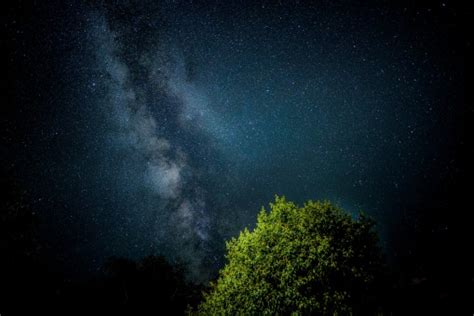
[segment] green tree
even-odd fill
[[[310,201],[300,207],[282,197],[276,197],[275,202],[270,204],[270,213],[262,207],[254,231],[244,229],[239,236],[227,242],[227,263],[220,273],[216,282],[211,282],[210,290],[204,294],[204,299],[196,313],[203,315],[262,315],[309,314],[324,315],[369,314],[374,313],[374,293],[376,282],[383,266],[377,234],[374,230],[374,221],[362,214],[356,219],[329,202],[316,202]]]

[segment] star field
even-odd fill
[[[22,126],[9,126],[11,131],[23,133],[11,148],[17,158],[12,166],[31,190],[43,212],[42,234],[66,270],[96,270],[108,256],[142,257],[151,253],[161,253],[172,259],[186,261],[197,278],[206,279],[222,264],[224,242],[246,226],[253,227],[258,210],[279,194],[301,203],[309,199],[329,199],[354,214],[363,210],[377,219],[385,249],[394,249],[400,232],[400,223],[411,223],[409,229],[416,229],[414,209],[441,201],[445,181],[459,170],[459,146],[462,142],[462,128],[456,123],[461,116],[463,63],[459,57],[459,44],[448,26],[457,13],[447,2],[435,2],[425,7],[381,2],[358,6],[340,2],[276,4],[247,2],[211,3],[189,1],[127,1],[88,3],[74,1],[35,9],[45,14],[45,20],[21,25],[11,18],[7,26],[14,48],[10,62],[23,65],[16,70],[24,80],[11,83],[15,96],[23,105],[14,115],[24,115]],[[440,223],[436,229],[448,231],[450,223]]]

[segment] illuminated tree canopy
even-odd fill
[[[356,219],[329,202],[317,202],[309,201],[300,207],[282,197],[276,197],[275,202],[270,204],[269,213],[262,207],[254,231],[244,229],[239,236],[227,242],[227,263],[221,271],[216,282],[212,283],[210,291],[205,294],[204,301],[198,308],[198,313],[203,315],[280,314],[351,314],[373,312],[373,293],[377,278],[382,268],[382,259],[378,243],[378,237],[374,229],[374,221],[362,214]]]

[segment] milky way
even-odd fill
[[[222,265],[225,240],[254,225],[257,212],[279,193],[299,203],[309,199],[330,199],[352,213],[362,210],[377,218],[385,249],[389,249],[399,234],[400,223],[416,223],[414,209],[442,201],[443,183],[456,170],[458,154],[453,148],[462,134],[457,124],[461,99],[462,61],[456,58],[456,43],[449,43],[448,28],[436,20],[449,16],[449,6],[436,4],[428,8],[383,5],[342,6],[337,2],[314,4],[223,3],[219,5],[182,1],[124,1],[89,4],[73,1],[44,8],[44,20],[32,24],[28,34],[36,34],[25,49],[20,38],[15,58],[25,58],[27,76],[32,83],[26,90],[23,82],[15,87],[22,99],[20,103],[35,108],[37,115],[25,116],[23,124],[35,132],[16,147],[15,167],[43,210],[42,235],[64,270],[97,270],[110,255],[137,259],[149,254],[163,254],[171,260],[184,262],[195,279],[205,280]],[[444,224],[435,229],[449,230]]]
[[[166,254],[191,265],[190,270],[197,274],[201,273],[201,261],[206,255],[206,246],[209,235],[209,215],[206,211],[206,197],[200,185],[195,182],[196,172],[188,162],[187,146],[176,140],[170,140],[167,130],[168,120],[172,120],[182,129],[205,116],[209,116],[205,96],[188,79],[185,71],[183,58],[178,51],[169,48],[170,43],[161,44],[159,35],[165,34],[162,30],[156,29],[150,44],[132,52],[133,62],[127,54],[130,49],[126,46],[135,44],[132,39],[122,40],[121,28],[132,27],[128,24],[115,26],[119,30],[111,30],[108,19],[114,19],[99,11],[92,17],[91,36],[96,42],[98,63],[102,84],[105,88],[105,96],[98,103],[109,116],[111,128],[106,132],[113,148],[125,156],[118,159],[129,160],[130,165],[126,166],[126,170],[115,170],[119,173],[126,172],[128,177],[133,177],[141,188],[140,196],[135,196],[134,205],[141,205],[140,199],[147,195],[147,202],[154,211],[151,220],[156,223],[151,229],[152,243],[166,243],[171,253]],[[171,107],[173,114],[158,115],[154,109],[160,107]],[[149,20],[162,18],[158,15],[144,16]],[[129,186],[126,182],[118,186]],[[145,18],[139,14],[136,19]],[[134,156],[133,161],[127,156]],[[145,27],[153,27],[149,23]],[[137,214],[140,218],[144,214]]]

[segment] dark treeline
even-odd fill
[[[187,306],[197,305],[202,287],[187,281],[183,265],[176,263],[172,264],[160,256],[148,256],[139,261],[135,261],[123,258],[109,258],[97,274],[78,280],[71,280],[50,266],[53,260],[46,255],[37,233],[38,217],[33,204],[28,199],[28,194],[6,178],[2,177],[2,188],[3,194],[0,227],[0,249],[1,253],[0,268],[0,314],[5,315],[26,315],[32,310],[50,315],[93,314],[109,313],[129,315],[154,314],[159,310],[175,315],[183,314]]]

